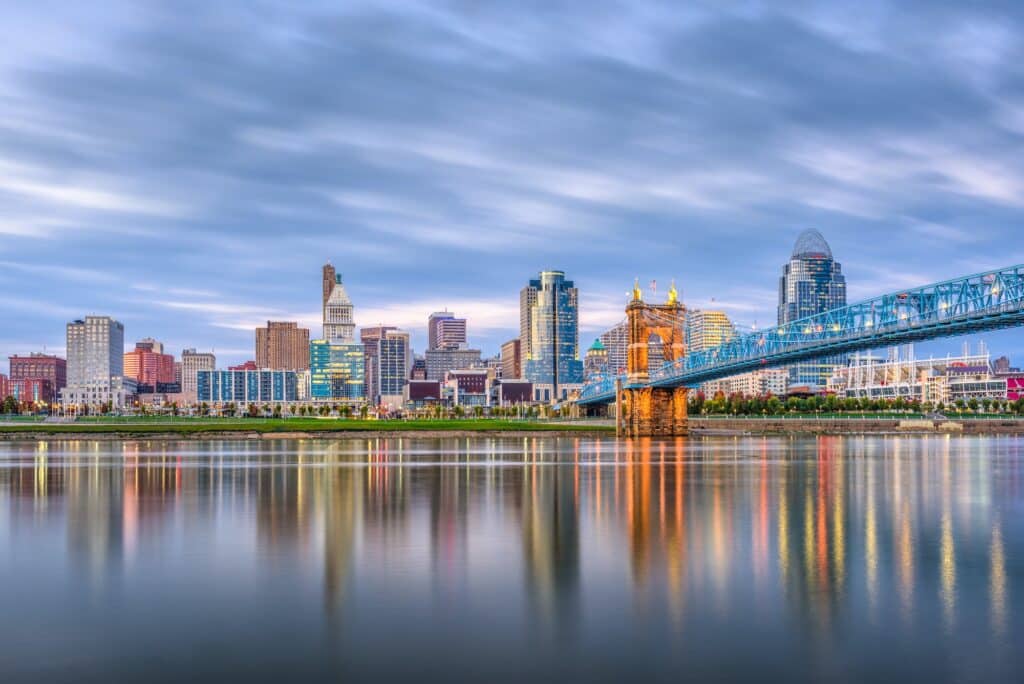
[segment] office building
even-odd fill
[[[425,357],[416,356],[413,360],[410,375],[410,380],[427,380],[426,362]]]
[[[491,384],[491,405],[500,407],[519,406],[533,403],[533,386],[529,381],[518,379],[503,379]]]
[[[618,375],[626,372],[628,348],[628,328],[625,321],[611,328],[600,335],[598,339],[607,351],[607,372],[612,375]]]
[[[464,348],[467,344],[466,319],[456,317],[451,312],[433,312],[428,319],[428,349],[457,349]]]
[[[422,379],[411,380],[406,387],[406,405],[415,409],[420,409],[436,405],[442,402],[443,396],[440,381],[435,381]]]
[[[181,369],[179,383],[186,401],[192,401],[196,395],[197,389],[197,373],[202,370],[216,370],[216,356],[212,353],[198,352],[193,348],[183,350],[181,360]]]
[[[528,313],[521,312],[521,321],[528,320],[530,327],[528,341],[521,341],[524,352],[524,376],[536,385],[547,384],[552,386],[554,396],[562,396],[558,386],[564,384],[569,385],[583,383],[583,365],[578,352],[578,292],[573,282],[565,279],[565,274],[560,271],[543,271],[539,278],[531,281],[521,294],[521,303],[534,301]]]
[[[401,408],[404,403],[405,388],[409,381],[412,359],[410,336],[408,332],[397,330],[388,330],[378,342],[377,366],[379,395],[376,401],[394,409]]]
[[[134,379],[141,389],[148,387],[150,391],[156,391],[157,386],[175,384],[175,361],[172,355],[164,354],[162,344],[149,337],[136,343],[134,350],[125,353],[123,359],[125,377]]]
[[[685,342],[687,353],[701,352],[721,345],[733,339],[736,334],[734,325],[724,311],[694,309],[686,312]]]
[[[57,400],[60,392],[67,384],[67,364],[65,359],[56,356],[39,353],[32,353],[27,356],[20,356],[16,355],[9,357],[10,371],[10,379],[12,383],[27,380],[45,380],[50,389],[50,394],[41,399],[50,405]]]
[[[789,323],[827,311],[845,306],[847,301],[846,282],[840,264],[834,260],[831,249],[821,234],[815,230],[807,230],[799,236],[788,263],[784,267],[779,283],[778,325],[782,328]],[[798,364],[789,368],[789,385],[807,386],[811,388],[824,388],[835,368],[845,365],[847,358],[839,356]]]
[[[281,403],[294,402],[299,399],[297,374],[302,371],[261,369],[259,370],[197,370],[197,401],[219,405],[229,403],[244,404]]]
[[[353,343],[355,339],[355,327],[353,311],[354,307],[343,283],[341,274],[337,274],[330,294],[324,306],[323,331],[323,339],[330,342],[347,343]]]
[[[532,331],[532,317],[537,298],[537,293],[539,286],[539,280],[531,280],[520,292],[520,335],[519,333],[521,359],[524,361],[530,357],[530,347]]]
[[[515,338],[502,344],[501,349],[502,377],[506,379],[517,379],[522,378],[522,366],[521,343],[519,338]]]
[[[361,343],[320,340],[315,340],[310,343],[310,398],[315,401],[341,401],[351,403],[361,403],[366,400],[365,373],[365,348]]]
[[[481,350],[465,349],[448,350],[444,348],[425,351],[426,379],[431,380],[443,381],[449,371],[460,369],[482,368],[486,366],[482,360]]]
[[[61,401],[66,406],[94,406],[110,403],[115,410],[124,407],[135,393],[135,380],[124,378],[124,329],[121,323],[107,316],[88,316],[67,324],[66,333],[67,355],[67,386],[61,391]]]
[[[380,340],[390,331],[397,330],[394,326],[382,326],[365,327],[360,330],[360,341],[363,345],[365,352],[365,375],[366,381],[365,396],[370,403],[375,405],[380,399],[380,371],[379,366]]]
[[[308,329],[298,327],[297,322],[269,321],[265,327],[255,328],[255,364],[260,369],[291,370],[304,370],[309,368],[309,346],[310,334]]]
[[[13,396],[11,393],[10,385],[10,381],[7,375],[0,373],[0,403],[9,396]]]

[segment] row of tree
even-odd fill
[[[689,413],[697,415],[780,415],[789,413],[800,414],[883,412],[902,413],[984,413],[1024,415],[1024,398],[1013,400],[989,399],[958,399],[950,403],[938,402],[923,402],[917,399],[897,398],[889,399],[843,398],[832,395],[823,396],[778,398],[774,396],[747,397],[737,393],[729,396],[719,393],[709,399],[700,392],[692,394],[689,400]]]

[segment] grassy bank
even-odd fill
[[[379,420],[293,418],[279,419],[141,418],[109,418],[93,421],[80,421],[69,423],[0,423],[0,433],[69,434],[146,434],[169,433],[187,435],[206,433],[242,432],[251,433],[382,432],[512,432],[537,431],[566,432],[597,432],[615,431],[608,426],[551,422],[485,419],[437,420],[432,419],[383,421]]]

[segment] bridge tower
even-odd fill
[[[649,342],[652,336],[657,336],[662,342],[666,362],[681,360],[685,354],[685,306],[680,302],[674,282],[664,304],[648,304],[643,301],[639,283],[634,285],[632,299],[626,308],[628,325],[627,376],[626,386],[618,394],[618,420],[626,436],[684,436],[688,431],[687,408],[688,387],[660,388],[646,386],[650,379],[648,370]]]

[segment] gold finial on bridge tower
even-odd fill
[[[639,279],[636,277],[633,289],[633,301],[636,302],[642,301],[642,292],[639,283]]]
[[[675,305],[679,302],[679,298],[677,289],[675,284],[675,280],[672,279],[670,288],[668,294],[667,304],[671,305]]]

